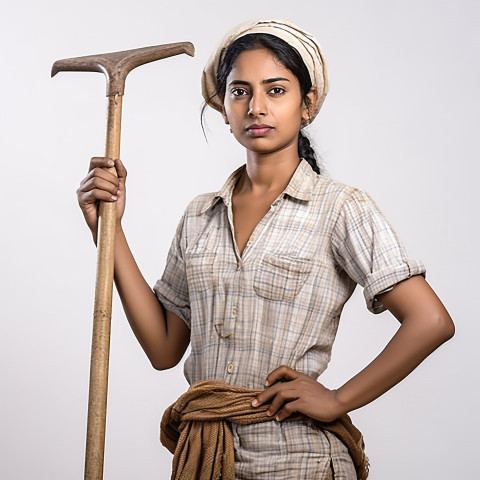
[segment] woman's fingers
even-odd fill
[[[301,403],[299,399],[298,400],[292,401],[286,404],[278,413],[275,418],[278,422],[284,420],[301,409],[300,405]]]
[[[268,385],[275,383],[257,396],[252,402],[253,408],[268,403],[267,414],[280,421],[287,418],[295,412],[299,412],[312,418],[322,421],[332,421],[345,412],[339,403],[334,390],[330,390],[314,379],[283,365],[272,372],[268,377]]]
[[[107,192],[103,190],[93,189],[86,192],[82,195],[82,204],[89,204],[94,203],[99,200],[102,201],[114,202],[117,201],[118,197]]]
[[[271,400],[277,393],[279,389],[280,385],[276,385],[276,386],[271,387],[266,390],[257,396],[252,402],[252,406],[256,407],[261,405]]]
[[[266,387],[272,385],[276,382],[283,379],[288,380],[293,380],[299,377],[301,374],[295,370],[289,367],[283,365],[279,367],[270,373],[267,377],[265,384]]]
[[[300,398],[301,394],[296,385],[287,382],[271,387],[257,397],[252,403],[253,406],[258,406],[262,404],[271,401],[266,412],[268,416],[272,416],[276,415],[276,420],[282,420],[288,417],[293,413],[297,411],[298,402]]]
[[[102,168],[110,168],[114,167],[115,163],[114,160],[107,157],[92,157],[90,161],[89,168],[89,172],[93,169],[97,167]]]
[[[118,196],[119,192],[119,185],[118,181],[113,183],[106,179],[99,176],[94,176],[87,180],[83,184],[80,188],[80,192],[88,192],[94,190],[104,191],[114,196]]]
[[[119,180],[124,182],[126,178],[127,174],[127,172],[124,166],[122,161],[120,159],[116,159],[114,163],[117,173]]]
[[[301,374],[295,370],[292,369],[286,366],[280,366],[269,374],[265,383],[267,387],[281,380],[286,380],[291,381],[297,379]],[[272,386],[263,392],[255,398],[252,402],[252,406],[257,406],[262,404],[272,399],[278,392],[281,388],[287,384],[283,383],[279,383],[279,384]]]
[[[89,174],[91,174],[93,169],[95,171],[94,175],[98,175],[98,170],[100,170],[120,180],[125,180],[127,173],[126,169],[123,163],[120,159],[113,160],[107,157],[92,157],[90,162],[89,169]],[[117,173],[117,177],[104,169],[115,167]]]
[[[127,173],[123,163],[119,160],[115,160],[105,157],[92,157],[90,161],[88,174],[80,183],[77,193],[77,199],[86,221],[95,238],[98,226],[98,202],[103,201],[116,203],[116,212],[117,222],[120,222],[124,212],[125,206],[125,192],[126,194],[125,182]]]
[[[288,384],[279,385],[279,389],[274,396],[266,412],[268,416],[272,416],[276,414],[286,402],[291,402],[299,398],[298,392],[293,389],[288,387]]]
[[[81,182],[81,185],[92,178],[101,178],[108,181],[114,185],[119,186],[117,185],[121,182],[117,176],[101,167],[94,167]]]

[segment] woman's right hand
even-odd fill
[[[117,225],[120,226],[122,217],[125,209],[125,203],[126,193],[125,184],[127,173],[123,163],[119,160],[114,161],[105,157],[93,157],[90,162],[89,171],[88,175],[81,181],[80,186],[77,190],[77,199],[87,224],[96,240],[97,236],[98,222],[98,211],[99,201],[116,202]],[[118,177],[106,169],[116,167]]]

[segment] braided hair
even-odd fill
[[[213,96],[219,95],[223,99],[226,89],[226,80],[232,69],[235,61],[239,54],[245,51],[254,49],[263,48],[270,50],[277,59],[289,70],[296,76],[299,82],[302,99],[308,107],[311,99],[307,96],[312,87],[311,79],[307,68],[301,56],[296,49],[280,38],[270,34],[262,33],[254,33],[245,35],[236,39],[227,49],[224,54],[217,72],[217,91]],[[317,174],[321,173],[317,160],[315,152],[310,143],[311,142],[301,127],[299,132],[298,143],[298,153],[299,157],[305,159]],[[201,113],[202,130],[204,125],[203,118],[207,104],[203,103]]]

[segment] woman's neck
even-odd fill
[[[298,152],[288,154],[285,151],[283,155],[274,154],[270,155],[260,155],[255,152],[248,151],[247,158],[246,170],[244,174],[237,185],[237,189],[243,193],[251,193],[255,195],[262,195],[269,192],[282,192],[288,184],[299,163]]]

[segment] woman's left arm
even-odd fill
[[[454,325],[450,316],[440,300],[422,276],[417,275],[399,283],[391,290],[380,295],[379,299],[384,305],[400,322],[401,326],[382,352],[364,369],[337,390],[329,390],[310,377],[283,366],[276,369],[268,376],[266,386],[273,385],[257,397],[254,406],[270,401],[269,414],[281,421],[297,411],[321,421],[331,421],[348,412],[368,404],[398,383],[419,365],[429,354],[454,335]],[[282,383],[274,383],[280,380],[290,380]]]

